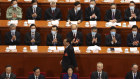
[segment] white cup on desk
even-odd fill
[[[23,49],[23,52],[27,52],[27,48],[25,46]]]
[[[9,46],[8,48],[7,46],[5,51],[7,52],[10,52]]]
[[[125,52],[125,53],[129,53],[128,49],[126,47]]]
[[[28,26],[28,24],[26,20],[24,23],[24,26]]]
[[[66,22],[66,25],[67,27],[70,26],[69,22]]]
[[[86,22],[85,25],[87,27],[89,27],[89,22]]]
[[[51,22],[48,22],[48,26],[52,26]]]
[[[122,27],[126,27],[126,22],[125,24],[124,22]]]

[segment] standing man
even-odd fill
[[[64,42],[64,46],[66,46],[62,60],[61,59],[60,63],[62,66],[62,71],[63,73],[67,73],[67,70],[70,65],[76,68],[77,71],[78,69],[78,68],[75,56],[74,51],[74,50],[73,46],[69,43],[72,42],[68,39],[64,39],[63,44]]]

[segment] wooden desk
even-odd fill
[[[59,53],[54,52],[50,53],[48,51],[48,47],[46,46],[39,46],[38,48],[38,52],[31,52],[29,46],[26,46],[28,51],[29,52],[22,52],[24,46],[17,46],[17,52],[5,52],[5,50],[7,46],[0,46],[0,67],[0,72],[2,72],[6,69],[4,69],[5,65],[11,65],[13,66],[13,70],[17,75],[18,76],[23,76],[27,77],[28,76],[28,72],[31,72],[33,68],[33,67],[38,66],[40,67],[42,72],[46,72],[48,78],[49,77],[59,77],[59,76],[61,72],[61,65],[59,64],[61,59],[62,59],[63,53],[64,52],[57,52]],[[126,73],[131,70],[131,66],[134,62],[140,65],[139,59],[140,61],[140,54],[136,54],[132,53],[126,54],[124,52],[120,53],[106,53],[107,49],[107,47],[101,47],[102,50],[97,53],[86,53],[86,51],[87,47],[83,46],[78,48],[82,51],[80,53],[76,53],[76,59],[78,64],[80,77],[88,77],[90,73],[91,72],[96,70],[96,63],[99,62],[103,62],[104,64],[104,71],[108,72],[109,77],[125,77]],[[122,47],[123,51],[129,47]],[[140,48],[137,49],[140,50]]]
[[[66,15],[67,17],[68,11],[69,9],[73,8],[73,2],[67,2],[64,0],[58,0],[57,5],[57,7],[61,9],[62,13],[62,19],[65,20],[66,20]],[[104,16],[107,9],[110,9],[110,3],[107,2],[103,2],[103,0],[99,0],[95,1],[97,2],[97,7],[99,7],[101,12],[101,17],[102,19],[100,20],[104,20]],[[1,20],[5,20],[6,18],[6,11],[9,6],[10,6],[10,2],[7,0],[0,0],[0,6],[2,13],[0,18]],[[23,0],[18,0],[18,5],[22,8],[23,12],[23,20],[25,20],[26,12],[27,8],[31,6],[31,3],[30,2],[26,2]],[[38,0],[39,4],[37,5],[42,8],[42,21],[44,18],[43,19],[45,11],[45,10],[50,7],[48,0]],[[121,3],[120,0],[114,0],[114,4],[115,3],[117,4],[117,8],[121,10],[122,14],[122,18],[124,16],[124,12],[127,7],[128,9],[129,4],[128,6],[128,3]],[[85,16],[85,7],[86,9],[89,5],[89,2],[84,2],[84,0],[80,0],[82,7],[83,12],[83,16]],[[140,6],[138,2],[136,5],[136,7],[140,9]]]
[[[41,35],[41,44],[39,45],[46,45],[46,39],[48,34],[51,33],[51,27],[48,26],[48,21],[36,21],[35,23],[37,26],[37,30]],[[97,26],[99,29],[98,31],[101,35],[101,46],[104,46],[105,44],[105,35],[106,35],[110,33],[110,29],[109,27],[105,27],[106,22],[104,21],[99,21],[97,22]],[[131,31],[131,27],[123,27],[117,26],[117,33],[121,34],[122,44],[122,46],[127,46],[126,41],[127,43],[126,39],[127,41],[127,36]],[[29,26],[24,26],[24,22],[27,20],[20,20],[18,23],[17,28],[17,32],[18,30],[21,34],[21,45],[24,45],[24,37],[26,33],[30,31],[30,30]],[[4,43],[5,37],[5,33],[9,31],[8,20],[0,20],[0,34],[2,38],[2,44],[6,44]],[[91,27],[86,27],[85,25],[86,21],[83,21],[83,22],[79,24],[79,28],[78,30],[82,32],[83,36],[83,44],[85,47],[86,43],[86,35],[91,32]],[[71,31],[71,28],[70,27],[66,27],[66,21],[60,21],[59,25],[58,28],[59,26],[59,31],[58,31],[62,36],[63,39],[66,38],[67,33]],[[137,24],[140,28],[140,22],[137,22]],[[128,26],[128,22],[126,22],[127,24]],[[124,23],[123,21],[122,23]]]

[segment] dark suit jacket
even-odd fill
[[[97,43],[92,43],[92,40],[93,38],[91,33],[87,34],[86,42],[87,46],[91,46],[98,45],[99,46],[101,42],[101,35],[97,33],[95,36],[96,39],[97,37]]]
[[[35,79],[35,77],[33,73],[32,75],[30,75],[28,79]],[[37,79],[45,79],[44,75],[40,74],[39,78]]]
[[[129,35],[128,33],[127,40],[127,45],[131,47],[139,47],[140,45],[140,44],[139,42],[138,46],[133,46],[133,41],[134,43],[135,39],[133,39],[133,34],[131,32]],[[136,38],[136,40],[140,42],[140,37],[140,33],[137,33]]]
[[[11,40],[12,38],[11,32],[7,32],[5,36],[5,44],[8,45],[19,45],[20,43],[20,33],[16,31],[15,34],[16,38],[15,42],[13,39],[13,43]]]
[[[62,17],[61,10],[58,8],[55,9],[54,16],[53,15],[51,8],[48,8],[45,12],[45,20],[51,20],[51,19],[55,20],[60,19],[61,21]]]
[[[26,19],[31,19],[29,20],[35,19],[36,20],[40,20],[42,16],[42,9],[39,7],[36,8],[36,11],[37,17],[35,18],[32,17],[33,12],[33,8],[31,7],[30,6],[27,10],[26,17]]]
[[[53,46],[52,40],[53,42],[53,37],[52,33],[51,33],[47,35],[47,45],[49,46]],[[57,33],[56,39],[57,37],[57,42],[56,46],[62,46],[62,39],[61,35]]]
[[[124,14],[125,21],[139,21],[140,19],[140,14],[138,13],[140,13],[139,9],[135,8],[134,13],[136,14],[137,18],[136,19],[134,18],[131,20],[129,20],[129,16],[130,18],[131,16],[130,8],[129,8],[125,10],[125,16]]]
[[[94,10],[92,12],[90,7],[89,7],[85,9],[85,20],[88,21],[100,20],[101,18],[100,9],[99,8],[95,6]],[[94,13],[97,17],[96,19],[94,18],[90,19],[90,15],[91,17]]]
[[[108,22],[110,21],[108,20],[112,20],[112,12],[110,8],[108,11],[107,9],[104,20]],[[122,20],[122,16],[120,15],[122,15],[120,10],[116,9],[115,16],[115,20],[116,18],[117,22],[121,22]]]
[[[91,77],[91,79],[98,79],[98,72],[96,71],[94,72],[92,72]],[[108,79],[108,76],[106,72],[102,71],[101,77],[103,78],[101,79]]]
[[[77,31],[77,33],[76,38],[80,40],[78,44],[71,44],[74,46],[78,46],[82,45],[83,41],[83,37],[81,32]],[[72,41],[74,38],[72,30],[71,33],[70,31],[67,35],[67,39],[68,38]]]
[[[69,79],[69,78],[68,74],[64,74],[63,77],[63,79]],[[76,74],[72,74],[71,78],[73,79],[77,79],[77,75]]]
[[[130,73],[129,71],[126,75],[125,79],[133,79],[132,70]],[[136,79],[140,79],[140,72],[137,72]]]
[[[29,33],[26,33],[25,38],[25,44],[28,45],[32,45],[31,40],[32,40],[31,36],[31,32],[27,32]],[[35,33],[35,44],[33,45],[39,45],[41,41],[40,33],[36,32]]]
[[[70,45],[66,48],[65,49],[64,54],[62,60],[62,69],[64,69],[66,74],[67,70],[67,69],[69,65],[72,65],[73,67],[77,67],[77,64],[74,52],[74,49],[72,45]]]
[[[111,34],[107,35],[106,36],[106,46],[121,46],[121,38],[120,34],[116,34],[115,37],[117,41],[118,42],[114,44],[110,43],[112,42],[112,38]]]
[[[6,72],[5,72],[1,74],[0,79],[5,79],[6,77]],[[16,79],[16,75],[12,73],[11,72],[10,79]]]
[[[83,11],[81,10],[80,9],[76,15],[75,12],[74,8],[70,10],[69,10],[67,18],[67,20],[74,21],[82,20],[81,21],[83,20]]]

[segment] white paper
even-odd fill
[[[92,26],[96,25],[95,26],[97,25],[97,21],[89,21],[90,25],[94,25]]]
[[[11,46],[10,44],[9,49],[12,50],[16,50],[16,45]]]
[[[23,0],[26,1],[33,1],[31,0]]]
[[[133,47],[133,49],[131,46],[130,51],[133,52],[138,50],[137,47]]]
[[[74,47],[74,51],[79,51],[79,47]]]
[[[101,50],[101,47],[94,45],[96,46],[90,46],[86,49],[89,50],[94,50],[92,51],[97,50]]]
[[[140,0],[131,0],[129,1],[133,1],[137,3],[138,2],[140,2]]]
[[[119,48],[114,48],[115,51],[123,52],[121,47]]]
[[[56,50],[56,46],[49,46],[49,48],[47,49],[52,50]]]
[[[58,2],[58,0],[48,0],[48,2],[53,2],[51,1],[55,2]]]
[[[64,51],[64,47],[58,47],[56,48],[60,51]]]
[[[132,25],[136,25],[136,21],[129,21],[129,25],[134,26]]]
[[[59,25],[59,20],[55,20],[50,22],[52,23],[50,24],[55,25]]]
[[[121,23],[118,23],[114,22],[116,23],[110,22],[108,22],[106,23],[108,27],[113,26],[121,26]]]
[[[70,0],[70,2],[75,2],[75,0]]]
[[[36,46],[30,46],[30,50],[37,50],[39,48]]]
[[[78,24],[77,21],[71,21],[71,24],[76,24],[77,25]]]
[[[28,20],[28,24],[35,24],[35,20]]]
[[[14,24],[17,25],[18,24],[18,20],[12,20],[11,19],[10,24]]]

